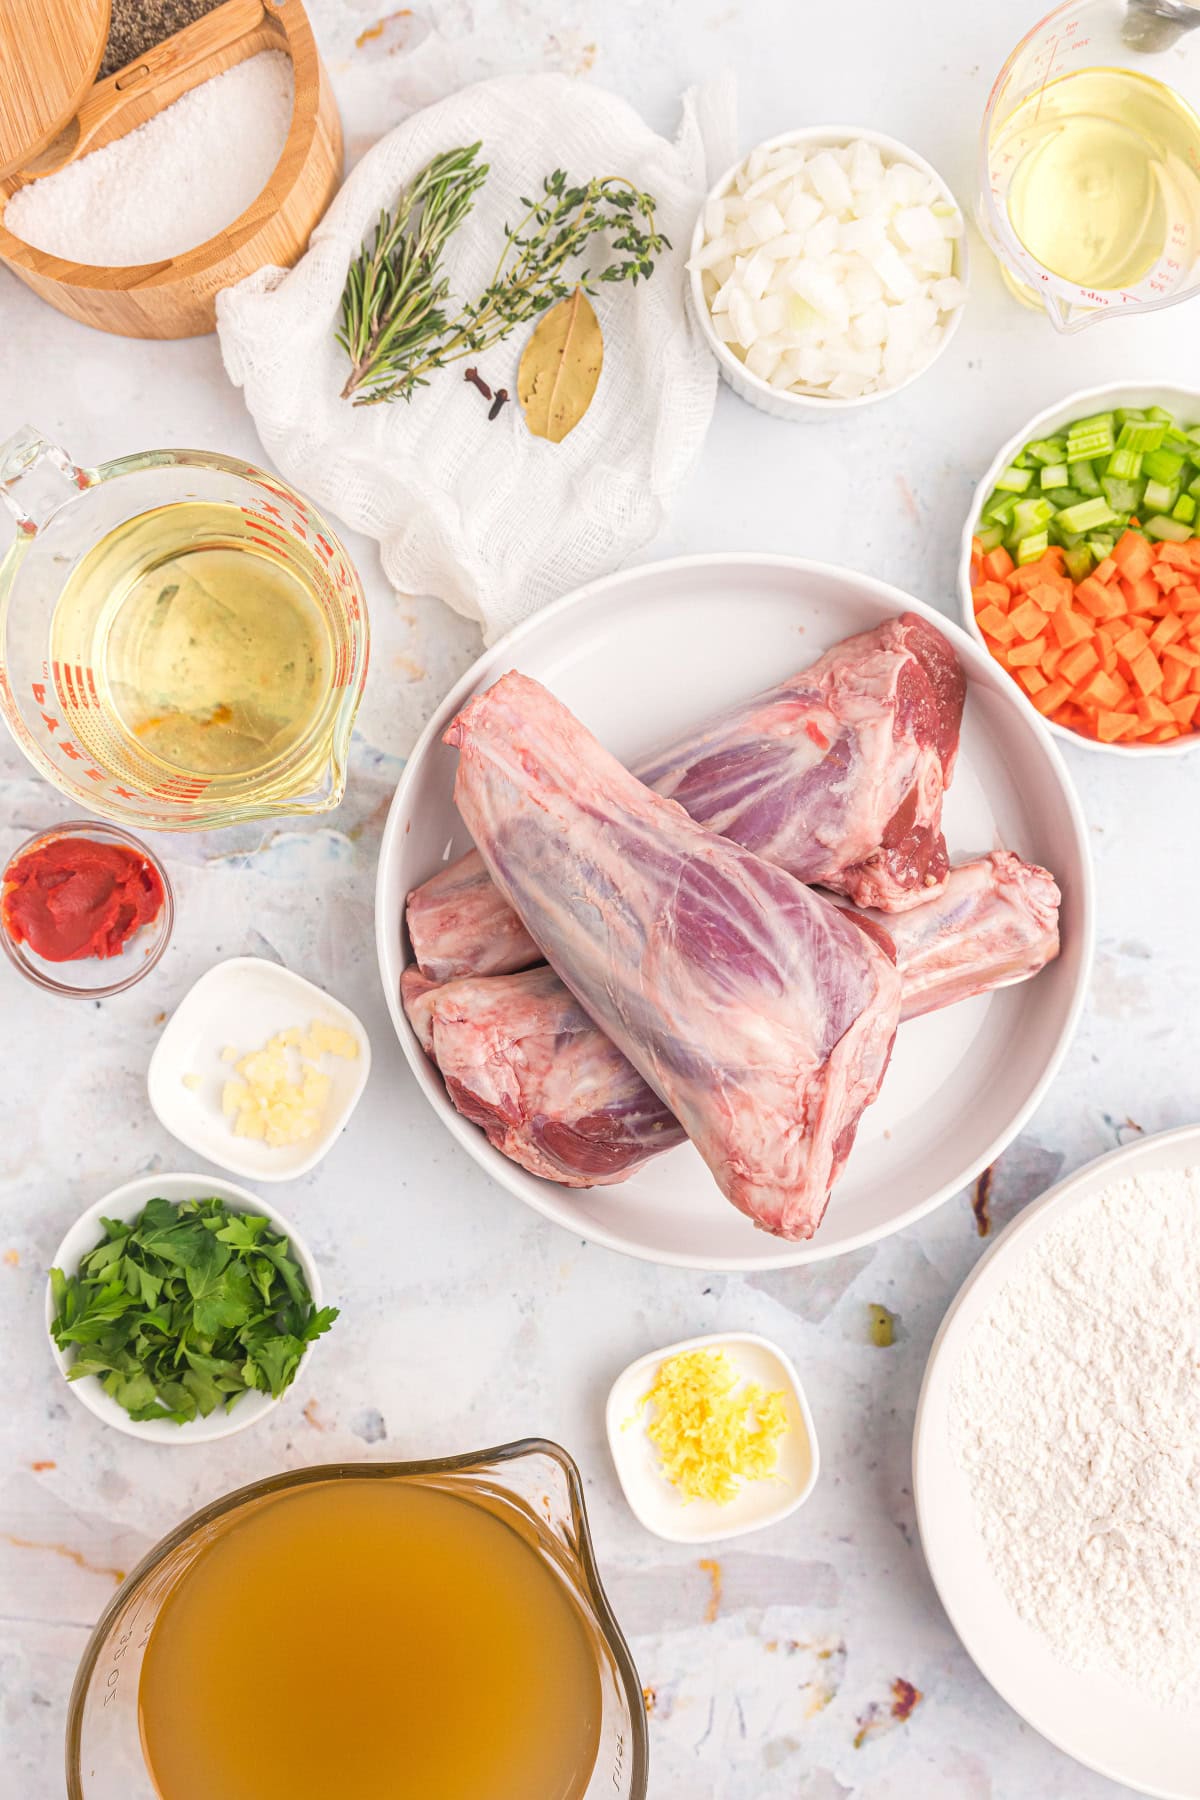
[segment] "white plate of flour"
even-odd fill
[[[1050,1741],[1088,1767],[1159,1800],[1200,1800],[1200,1222],[1200,1125],[1153,1136],[1102,1157],[1047,1193],[1003,1232],[959,1291],[934,1341],[918,1406],[914,1442],[914,1490],[924,1554],[947,1614],[980,1671],[1017,1712]]]

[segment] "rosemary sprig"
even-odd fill
[[[488,165],[476,163],[480,142],[435,156],[402,195],[393,214],[382,210],[371,248],[365,244],[349,270],[342,302],[342,325],[336,336],[351,358],[351,371],[342,391],[343,399],[415,356],[444,333],[447,323],[443,307],[450,285],[438,272],[442,248],[473,206],[474,195],[488,175]]]
[[[505,227],[505,246],[485,292],[447,320],[442,309],[448,286],[442,279],[407,289],[405,319],[416,316],[421,328],[392,330],[387,309],[379,312],[375,343],[367,356],[359,355],[346,394],[357,388],[356,406],[410,398],[435,370],[488,348],[580,286],[593,293],[595,282],[639,281],[652,275],[655,258],[670,241],[655,227],[653,198],[617,177],[594,178],[585,185],[569,185],[566,173],[558,169],[544,180],[542,200],[521,199],[525,214],[515,227]],[[594,235],[607,234],[620,256],[593,276],[587,269],[566,279],[565,267],[583,254]],[[397,260],[402,257],[406,222],[398,213],[393,220],[381,219],[376,253]],[[351,273],[343,306],[350,304],[359,259]],[[356,355],[344,335],[338,334],[355,361]]]

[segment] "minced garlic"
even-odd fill
[[[323,1053],[351,1060],[358,1056],[360,1046],[352,1032],[315,1020],[305,1032],[295,1026],[275,1034],[262,1049],[236,1060],[236,1076],[223,1083],[222,1111],[231,1121],[235,1135],[259,1140],[273,1146],[289,1146],[302,1143],[320,1133],[331,1085],[330,1076],[319,1067]],[[237,1057],[227,1050],[221,1056],[227,1062]]]
[[[779,1440],[788,1427],[785,1392],[767,1392],[756,1383],[743,1382],[727,1353],[719,1350],[683,1352],[663,1363],[644,1401],[655,1409],[645,1428],[659,1454],[664,1475],[688,1499],[708,1499],[723,1504],[733,1499],[744,1482],[769,1478],[776,1470]]]

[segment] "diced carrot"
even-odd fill
[[[1154,552],[1149,542],[1133,531],[1126,530],[1113,549],[1112,556],[1124,578],[1133,581],[1144,575],[1150,568],[1154,559]]]
[[[1056,679],[1064,652],[1063,647],[1048,639],[1048,647],[1044,653],[1039,666],[1049,680]]]
[[[1119,573],[1118,565],[1112,556],[1102,559],[1093,572],[1093,578],[1106,585],[1114,579]]]
[[[1016,678],[1028,694],[1032,696],[1049,686],[1049,681],[1046,675],[1037,667],[1018,667],[1016,674]]]
[[[1161,743],[1177,739],[1181,734],[1178,726],[1173,720],[1169,725],[1161,725],[1147,734],[1144,741],[1151,743]]]
[[[982,557],[983,572],[986,578],[993,580],[1004,580],[1012,571],[1015,565],[1010,553],[1001,545]]]
[[[1065,652],[1059,664],[1058,675],[1074,686],[1078,685],[1099,663],[1098,653],[1093,643],[1085,642],[1073,647]]]
[[[1200,540],[1193,538],[1182,544],[1163,542],[1158,547],[1154,559],[1158,562],[1188,571],[1196,571],[1200,566],[1200,555],[1197,550]]]
[[[1182,663],[1192,670],[1200,669],[1200,653],[1179,643],[1167,645],[1163,653],[1164,658]]]
[[[1109,586],[1099,582],[1094,575],[1085,579],[1075,590],[1075,599],[1093,618],[1106,619],[1121,615],[1125,610],[1125,600],[1117,585]]]
[[[1169,703],[1173,714],[1176,720],[1183,729],[1188,729],[1192,726],[1197,708],[1200,707],[1200,694],[1186,694]]]
[[[1058,606],[1051,619],[1051,628],[1059,644],[1065,649],[1090,639],[1095,629],[1093,622],[1085,615],[1077,611],[1068,604]]]
[[[1200,612],[1200,585],[1187,583],[1174,590],[1172,600],[1174,610],[1181,614],[1192,614]]]
[[[1041,661],[1047,647],[1047,638],[1039,637],[1029,641],[1016,643],[1006,652],[1009,665],[1013,668],[1036,667]]]
[[[1163,700],[1171,704],[1178,700],[1186,693],[1191,672],[1182,661],[1172,658],[1163,662],[1164,678],[1162,693]]]
[[[1160,597],[1159,589],[1152,576],[1147,574],[1134,579],[1123,576],[1120,582],[1120,588],[1125,597],[1128,610],[1135,613],[1143,613],[1154,607]]]
[[[991,581],[981,581],[973,587],[973,598],[977,607],[981,604],[993,604],[1007,611],[1011,603],[1011,596],[1007,587],[1003,582]]]
[[[1188,692],[1200,694],[1200,670],[1193,670],[1190,675]]]
[[[1154,567],[1154,577],[1162,591],[1169,594],[1177,587],[1183,584],[1186,579],[1184,572],[1169,565],[1156,563]]]
[[[1157,657],[1148,647],[1132,660],[1131,671],[1134,681],[1143,694],[1155,693],[1163,685],[1163,669]]]
[[[1039,585],[1059,586],[1065,595],[1069,596],[1071,585],[1069,578],[1061,574],[1061,563],[1051,560],[1053,552],[1049,550],[1038,560],[1015,569],[1007,578],[1008,584],[1014,592],[1027,593]]]
[[[1165,701],[1155,695],[1149,695],[1138,699],[1136,708],[1138,716],[1142,721],[1157,725],[1174,724],[1174,717]]]
[[[1102,670],[1095,673],[1077,693],[1082,704],[1092,706],[1095,710],[1114,709],[1128,692],[1128,685],[1118,677]]]
[[[1160,652],[1167,646],[1173,643],[1185,633],[1184,621],[1176,614],[1168,614],[1160,620],[1151,634],[1150,640],[1151,646]]]
[[[1010,611],[1009,617],[1018,637],[1027,642],[1039,637],[1047,625],[1047,614],[1028,597]]]
[[[981,560],[985,553],[981,540],[978,534],[974,534],[971,540],[971,553],[973,557]]]
[[[989,604],[980,608],[976,614],[977,623],[985,635],[1000,643],[1009,643],[1016,635],[1015,627],[1007,614],[996,606]]]
[[[1149,636],[1137,626],[1129,628],[1123,635],[1116,640],[1113,646],[1118,656],[1130,664],[1149,647]]]
[[[1070,684],[1060,678],[1052,681],[1035,696],[1034,703],[1038,711],[1045,716],[1049,716],[1057,712],[1064,702],[1069,699],[1071,690]]]
[[[1096,735],[1102,742],[1114,742],[1131,735],[1137,723],[1133,715],[1111,711],[1102,711],[1098,712]]]

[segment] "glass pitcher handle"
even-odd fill
[[[33,536],[71,495],[92,485],[95,476],[73,463],[62,448],[27,424],[0,445],[0,497],[15,519],[20,534]]]

